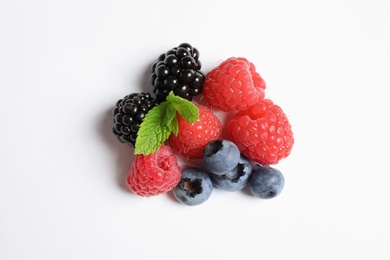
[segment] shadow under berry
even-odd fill
[[[106,144],[108,149],[115,155],[112,163],[114,167],[113,166],[113,171],[108,174],[112,174],[117,184],[122,190],[133,194],[127,186],[126,181],[126,177],[129,170],[132,162],[134,158],[134,149],[128,145],[119,142],[114,134],[113,135],[112,128],[113,118],[112,111],[113,107],[109,107],[102,111],[99,122],[98,131],[101,137],[103,142]]]

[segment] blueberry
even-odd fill
[[[285,181],[282,173],[278,170],[269,166],[261,166],[260,164],[256,164],[252,172],[248,182],[249,188],[252,194],[256,197],[264,199],[268,199],[273,198],[279,195],[283,189]]]
[[[225,174],[221,175],[211,174],[211,178],[215,186],[223,190],[228,191],[237,191],[243,189],[247,183],[252,170],[252,167],[249,160],[244,156],[242,154],[237,166],[231,171]]]
[[[173,193],[177,200],[182,203],[186,205],[193,206],[201,204],[207,200],[210,197],[213,190],[213,185],[210,177],[208,173],[201,169],[195,167],[191,167],[182,171],[180,180],[176,187],[173,189]]]
[[[204,151],[203,161],[205,168],[213,174],[222,175],[233,170],[237,165],[240,159],[240,152],[237,146],[233,142],[226,140],[215,140],[210,142],[205,146]]]

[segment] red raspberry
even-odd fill
[[[264,99],[266,85],[261,76],[257,73],[254,65],[246,59],[241,57],[231,57],[223,62],[217,67],[210,71],[206,76],[203,88],[203,95],[206,102],[213,107],[223,111],[240,110],[246,110],[260,100]]]
[[[294,141],[292,130],[288,120],[281,108],[268,99],[260,101],[248,110],[239,112],[227,123],[227,130],[230,138],[239,148],[242,154],[255,161],[263,165],[275,164],[290,154]]]
[[[133,192],[141,196],[149,197],[164,193],[173,189],[180,180],[181,170],[176,157],[169,146],[163,145],[152,154],[145,156],[141,154],[135,156],[133,163],[127,177],[127,184]]]
[[[173,150],[178,153],[185,156],[190,159],[199,159],[203,157],[203,149],[210,141],[215,140],[220,138],[222,131],[222,124],[213,112],[208,108],[202,105],[196,104],[199,110],[199,118],[192,124],[186,121],[178,114],[178,122],[179,128],[178,135],[176,136],[172,134],[169,138],[169,142]]]

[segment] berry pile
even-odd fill
[[[182,203],[186,205],[193,206],[198,205],[204,202],[211,196],[214,186],[226,191],[232,192],[241,190],[245,187],[248,186],[251,193],[257,198],[268,199],[275,197],[280,194],[284,186],[284,177],[280,171],[268,165],[264,166],[256,163],[253,168],[251,162],[239,152],[238,148],[233,142],[226,140],[215,140],[206,145],[203,160],[205,169],[194,167],[188,168],[182,171],[180,181],[173,190],[174,196]]]
[[[200,54],[197,48],[188,43],[183,43],[160,55],[153,65],[150,77],[153,88],[153,94],[144,92],[127,95],[116,103],[113,112],[113,132],[120,142],[125,143],[134,148],[135,157],[127,177],[127,184],[130,190],[140,196],[148,197],[171,192],[180,203],[191,206],[202,204],[210,198],[214,188],[231,192],[240,191],[246,187],[254,197],[265,199],[273,198],[279,195],[283,189],[285,180],[283,174],[272,166],[290,155],[294,142],[293,133],[288,119],[281,108],[270,99],[265,98],[266,85],[253,63],[242,57],[230,57],[205,74],[201,71]],[[185,160],[191,160],[195,166],[182,168],[178,159],[179,154]],[[213,112],[216,110],[229,115],[224,122]],[[199,95],[201,101],[195,102],[192,98]],[[222,138],[223,132],[227,136]]]

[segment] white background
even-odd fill
[[[389,138],[390,37],[390,2],[383,0],[351,1],[154,1],[150,0],[134,1],[85,0],[49,1],[1,0],[0,5],[0,114],[1,124],[0,147],[0,260],[49,259],[239,259],[245,257],[264,259],[390,259],[390,193]],[[273,200],[259,200],[245,192],[230,193],[215,189],[209,201],[195,207],[184,206],[175,201],[171,193],[151,198],[141,198],[129,192],[124,181],[132,159],[132,149],[117,142],[111,131],[111,110],[117,100],[130,93],[151,90],[148,78],[150,66],[160,54],[183,42],[188,42],[199,49],[204,73],[232,55],[245,57],[254,63],[267,84],[266,96],[282,107],[290,119],[295,135],[295,144],[291,155],[276,166],[285,174],[286,184],[283,193]]]

